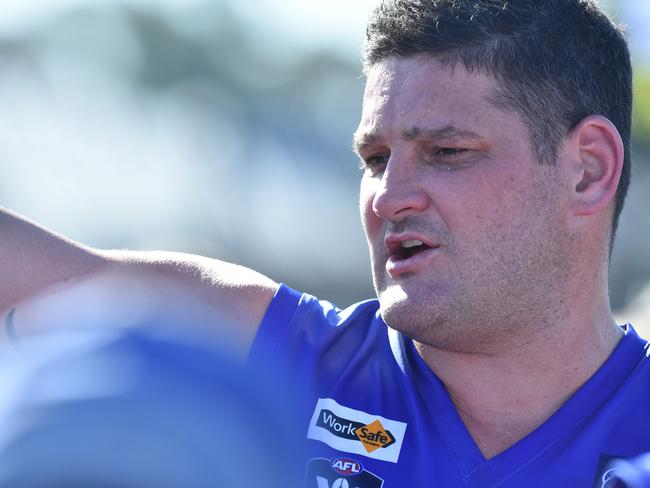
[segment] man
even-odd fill
[[[208,311],[215,326],[239,331],[241,344],[251,347],[251,362],[286,360],[295,369],[295,387],[306,389],[303,422],[309,442],[306,473],[308,487],[443,486],[605,486],[612,474],[606,468],[611,458],[631,458],[650,449],[650,369],[646,345],[630,326],[618,327],[610,314],[607,285],[609,254],[630,177],[631,68],[625,38],[592,2],[581,0],[392,0],[383,2],[369,20],[364,55],[367,82],[360,125],[353,140],[363,166],[360,207],[371,255],[374,283],[378,298],[341,310],[242,268],[208,259],[174,254],[97,251],[72,243],[7,213],[1,218],[2,260],[1,308],[12,311],[11,331],[18,336],[29,327],[30,306],[17,303],[40,290],[104,270],[134,278],[152,297],[190,303]]]

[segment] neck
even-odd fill
[[[507,449],[542,424],[584,383],[596,372],[615,348],[624,332],[615,324],[606,302],[599,310],[592,306],[592,313],[583,315],[572,313],[550,330],[548,326],[538,328],[525,327],[525,339],[516,347],[511,347],[512,337],[507,341],[511,344],[500,352],[492,350],[486,353],[450,351],[419,343],[415,346],[425,361],[445,385],[462,419],[484,456],[490,458]],[[546,333],[538,333],[531,337],[530,330],[540,330]],[[584,311],[583,306],[572,309]]]

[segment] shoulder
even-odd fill
[[[272,355],[279,350],[291,355],[295,355],[305,360],[338,356],[337,363],[344,357],[348,357],[358,351],[386,337],[386,327],[378,327],[377,322],[383,324],[378,315],[378,301],[368,300],[354,304],[342,310],[327,300],[320,300],[311,295],[293,290],[285,285],[280,285],[262,321],[253,349],[252,356],[264,354],[270,350]]]
[[[285,285],[280,285],[264,319],[261,327],[274,327],[279,324],[283,327],[282,333],[308,333],[318,331],[325,334],[332,333],[343,333],[349,329],[367,329],[378,316],[379,305],[376,299],[362,301],[351,305],[343,309],[328,301],[319,299],[307,293],[302,293],[292,289]]]

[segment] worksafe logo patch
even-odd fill
[[[376,420],[370,424],[369,424],[355,430],[355,434],[359,439],[369,453],[381,448],[385,448],[395,443],[395,439],[391,433],[391,432],[385,429],[379,420]]]
[[[399,456],[407,424],[380,416],[349,408],[339,404],[335,400],[327,398],[318,400],[310,423],[307,438],[320,441],[340,451],[359,454],[376,459],[397,463]]]

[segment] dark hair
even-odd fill
[[[559,142],[585,117],[592,114],[604,115],[616,126],[623,140],[625,155],[621,179],[617,191],[612,227],[612,242],[614,237],[629,184],[631,171],[630,146],[632,100],[632,70],[625,34],[590,0],[384,0],[371,15],[367,28],[363,57],[365,71],[381,60],[392,56],[407,57],[419,54],[431,54],[447,65],[462,62],[468,71],[476,71],[491,75],[499,82],[499,90],[493,100],[496,105],[520,113],[529,130],[532,144],[541,163],[555,164]]]

